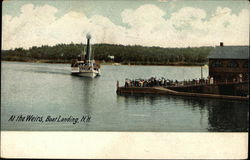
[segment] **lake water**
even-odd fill
[[[16,62],[2,62],[1,67],[1,126],[2,130],[47,131],[153,131],[180,132],[235,131],[248,131],[249,113],[247,102],[224,100],[197,98],[178,97],[162,95],[116,95],[116,83],[118,79],[121,86],[124,82],[125,78],[149,78],[153,76],[179,80],[199,78],[201,74],[201,67],[195,67],[150,66],[120,66],[102,65],[102,75],[94,79],[72,76],[70,73],[70,64],[47,64]],[[89,122],[81,122],[74,124],[71,122],[45,122],[47,116],[55,117],[71,117],[78,118],[90,116],[91,118]],[[28,115],[32,115],[36,117],[42,117],[43,121],[31,122],[23,121],[9,120],[12,115],[17,117],[21,114],[24,118]],[[208,76],[208,68],[203,68],[203,75]]]

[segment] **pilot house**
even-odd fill
[[[222,42],[221,41],[220,46],[217,46],[213,49],[208,57],[209,61],[209,76],[213,78],[215,82],[237,82],[248,81],[249,77],[249,46],[224,46]]]

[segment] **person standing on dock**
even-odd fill
[[[211,77],[210,80],[209,84],[213,84],[214,82],[213,77]]]
[[[239,74],[239,82],[242,82],[242,76],[243,78],[242,74]]]

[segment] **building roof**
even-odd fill
[[[210,53],[208,57],[210,59],[249,59],[249,46],[216,46],[215,49],[213,49]]]

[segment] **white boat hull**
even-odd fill
[[[72,68],[71,73],[71,74],[83,77],[88,77],[93,78],[100,75],[100,72],[99,72],[95,70],[87,70],[89,71],[84,70],[78,71],[80,70],[76,68]]]
[[[77,73],[73,73],[71,74],[83,77],[88,77],[93,78],[97,76],[97,73],[91,72],[81,72]]]

